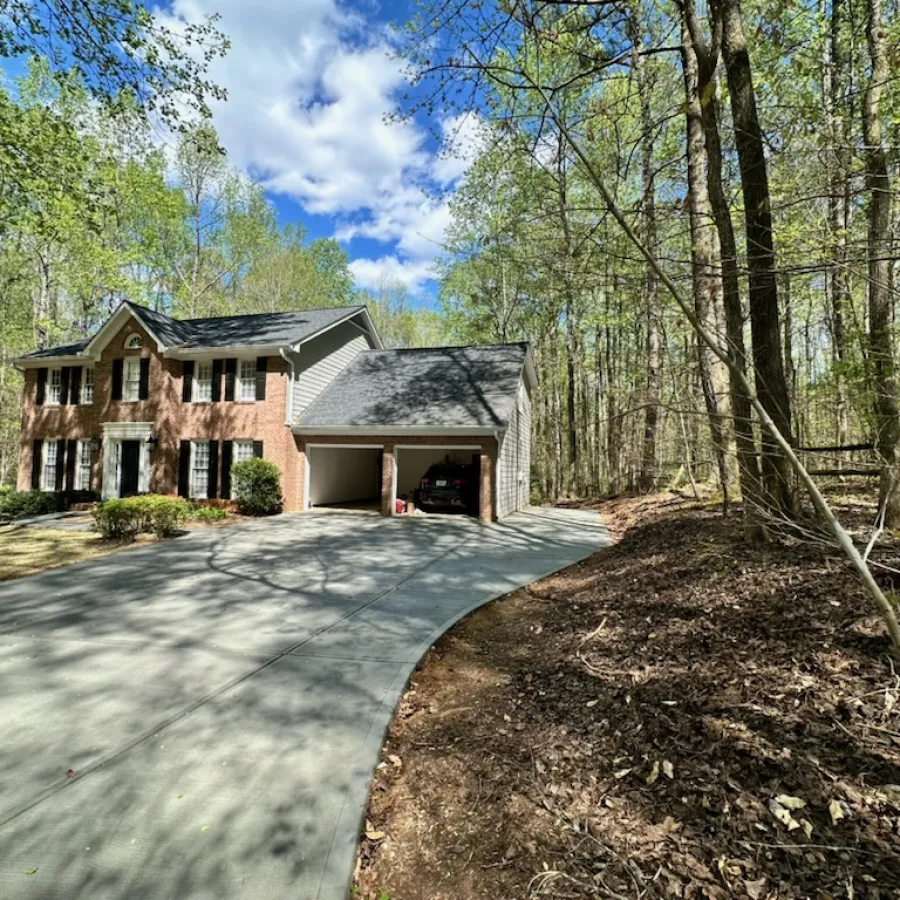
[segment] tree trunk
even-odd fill
[[[728,82],[745,214],[751,331],[756,390],[761,403],[781,434],[792,440],[791,420],[783,362],[770,197],[767,167],[758,115],[749,54],[744,34],[739,0],[714,0],[712,7],[722,30],[722,50]],[[795,502],[789,459],[769,434],[762,431],[762,472],[764,493],[770,513],[776,517],[795,515]]]
[[[707,164],[700,95],[698,91],[698,63],[685,25],[682,29],[682,55],[687,117],[686,140],[691,246],[693,299],[696,312],[712,333],[718,332],[715,312],[721,296],[721,280],[717,277],[714,266],[715,240],[707,180]],[[730,412],[723,389],[727,378],[727,371],[708,347],[698,340],[697,345],[700,384],[708,416],[713,458],[723,498],[723,510],[727,513],[729,502],[730,478],[728,460],[731,438],[726,418]]]
[[[659,281],[651,266],[645,269],[644,295],[647,324],[645,414],[638,487],[643,491],[653,490],[658,480],[658,441],[661,394],[662,332]],[[643,240],[655,255],[658,251],[655,197],[655,173],[653,165],[654,143],[654,125],[651,107],[651,85],[647,76],[646,62],[643,56],[642,24],[637,5],[632,8],[632,24],[634,43],[633,65],[638,88],[641,111],[642,198]]]
[[[716,227],[721,258],[722,290],[727,346],[735,367],[729,369],[729,383],[738,465],[740,493],[744,502],[744,527],[746,536],[751,540],[762,539],[765,535],[761,481],[750,399],[742,384],[747,372],[747,359],[744,338],[744,320],[741,300],[736,241],[729,203],[725,190],[722,171],[723,157],[720,137],[715,77],[721,29],[716,23],[711,49],[705,42],[692,0],[685,0],[681,7],[698,64],[698,94],[707,101],[701,103],[707,162],[707,177],[710,202]]]
[[[863,129],[865,146],[866,186],[869,193],[867,252],[869,333],[869,358],[874,399],[876,430],[874,442],[880,463],[880,502],[885,512],[885,524],[892,528],[900,526],[900,495],[896,483],[900,432],[891,328],[892,320],[892,305],[890,291],[890,268],[891,188],[886,149],[883,142],[880,118],[880,103],[883,89],[889,75],[888,61],[884,49],[884,25],[882,21],[882,0],[868,0],[866,32],[871,71],[865,95]]]

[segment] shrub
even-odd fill
[[[53,513],[65,508],[62,498],[58,493],[33,490],[31,491],[12,491],[0,497],[0,519],[9,520],[25,518]]]
[[[229,514],[227,509],[221,507],[209,506],[192,505],[189,516],[193,520],[210,522],[223,520],[227,518]]]
[[[270,515],[280,512],[284,504],[280,484],[280,473],[278,467],[270,461],[259,458],[253,458],[233,465],[232,472],[233,496],[240,513],[253,516]]]
[[[176,530],[178,525],[184,522],[188,516],[190,509],[189,505],[184,499],[153,494],[119,499],[110,499],[99,505],[93,512],[96,528],[104,537],[121,540],[132,540],[138,533],[153,533],[160,539],[171,536]]]

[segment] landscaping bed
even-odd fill
[[[900,666],[891,663],[885,630],[840,556],[826,545],[786,538],[768,545],[745,545],[738,520],[668,495],[598,505],[619,541],[614,547],[472,614],[440,640],[415,676],[391,727],[370,799],[354,887],[355,896],[396,900],[474,900],[478,898],[900,897]],[[852,525],[874,520],[871,503],[845,509]],[[900,570],[896,544],[889,539],[878,560]]]

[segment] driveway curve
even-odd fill
[[[488,528],[461,518],[386,519],[365,514],[313,512],[192,534],[184,538],[0,585],[0,896],[26,900],[345,900],[372,773],[390,718],[413,667],[436,638],[469,610],[585,557],[609,542],[595,513],[532,508]]]

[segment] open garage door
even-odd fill
[[[383,451],[381,447],[342,445],[307,445],[306,452],[308,487],[307,494],[309,506],[343,506],[369,508],[380,508]]]
[[[471,491],[471,501],[468,509],[459,509],[455,511],[466,512],[477,517],[479,512],[480,448],[476,446],[421,446],[409,447],[399,446],[395,448],[396,472],[396,498],[414,501],[421,508],[419,493],[420,482],[433,465],[466,465],[469,469],[469,476],[472,480]],[[453,507],[441,506],[435,510],[444,512],[453,511]]]

